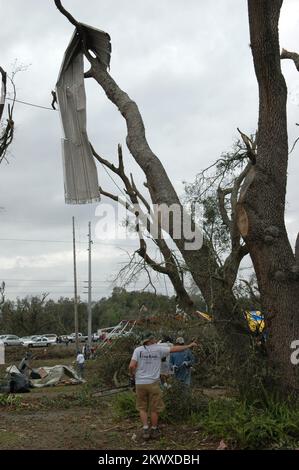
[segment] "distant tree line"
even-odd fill
[[[54,333],[59,335],[68,334],[74,331],[74,306],[73,299],[69,298],[63,297],[56,301],[48,299],[46,295],[28,297],[14,301],[6,300],[2,306],[0,316],[0,334],[10,333],[20,336],[49,333]],[[109,298],[105,297],[93,304],[93,332],[102,327],[112,326],[125,319],[134,319],[141,315],[155,316],[160,315],[167,315],[175,312],[175,297],[169,297],[148,292],[128,292],[122,288],[115,288]],[[80,301],[78,306],[79,322],[79,331],[87,333],[87,304]]]

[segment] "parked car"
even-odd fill
[[[21,341],[23,346],[27,346],[28,344],[29,343],[34,340],[34,339],[38,337],[38,335],[34,335],[30,336],[25,336],[20,338]]]
[[[28,347],[47,347],[51,345],[51,344],[47,337],[35,337],[29,344],[28,342]]]
[[[88,336],[84,336],[82,333],[78,333],[78,336],[79,342],[86,342],[88,340]],[[68,335],[68,340],[73,343],[75,343],[76,339],[76,337],[75,333],[70,334],[72,335]]]
[[[21,340],[18,336],[14,335],[6,335],[0,339],[2,340],[2,341],[5,346],[20,346],[22,345],[22,341]]]
[[[58,336],[55,334],[44,334],[43,337],[47,338],[50,343],[54,343],[53,344],[58,342]]]

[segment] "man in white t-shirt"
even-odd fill
[[[78,374],[81,377],[79,378],[83,378],[84,373],[84,369],[85,359],[84,355],[81,351],[77,351],[77,358],[76,358]]]
[[[154,334],[148,334],[140,346],[134,350],[129,367],[131,377],[135,376],[136,390],[136,407],[140,414],[140,418],[143,425],[143,436],[146,440],[150,437],[155,437],[159,435],[158,426],[158,421],[159,413],[163,411],[164,406],[160,384],[161,360],[172,352],[184,351],[186,349],[191,348],[197,345],[195,342],[187,345],[169,347],[164,345],[157,344]],[[150,411],[151,424],[151,433],[148,424],[148,417]]]

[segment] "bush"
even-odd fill
[[[128,367],[135,345],[135,337],[122,337],[116,340],[110,345],[105,346],[97,351],[97,355],[95,361],[95,367],[97,372],[91,380],[90,385],[97,388],[102,386],[109,387],[109,386],[114,387],[119,385],[128,383]]]
[[[181,383],[174,381],[169,389],[163,390],[163,400],[165,404],[165,409],[161,415],[161,419],[167,422],[172,423],[185,422],[190,420],[193,414],[197,414],[202,412],[208,407],[208,399],[199,391],[192,390],[190,387],[184,387]]]
[[[136,397],[134,393],[130,391],[126,392],[124,392],[115,396],[113,404],[114,404],[114,408],[118,416],[122,418],[134,418],[138,416],[138,412],[136,409]]]

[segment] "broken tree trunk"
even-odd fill
[[[286,111],[287,89],[281,70],[278,30],[278,24],[282,0],[248,0],[250,35],[255,71],[259,88],[259,116],[256,165],[252,168],[244,183],[240,196],[238,208],[238,223],[240,231],[248,247],[255,268],[269,335],[267,346],[271,362],[275,367],[280,378],[280,385],[283,390],[299,390],[298,368],[291,363],[291,342],[299,337],[299,276],[294,269],[295,257],[289,242],[284,220],[287,176],[288,152],[287,120]]]

